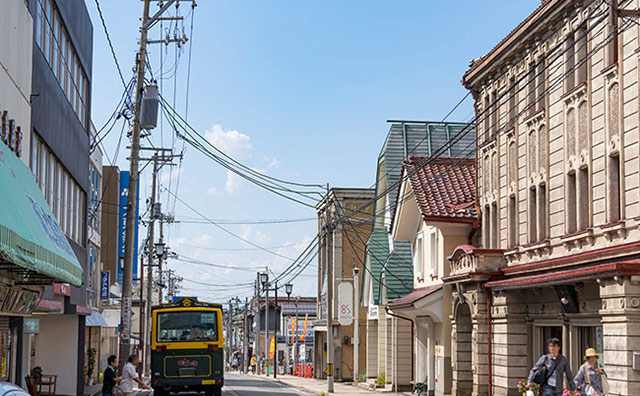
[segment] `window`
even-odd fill
[[[508,104],[509,108],[508,111],[508,115],[509,119],[507,120],[507,124],[510,128],[516,122],[517,92],[516,81],[515,77],[511,77],[509,81],[509,93]]]
[[[574,35],[572,31],[566,38],[565,59],[565,92],[569,92],[573,90],[575,86],[575,49]]]
[[[423,233],[418,233],[415,244],[414,249],[414,272],[418,280],[423,280],[424,278],[423,272],[424,268],[423,257]]]
[[[490,138],[494,136],[499,128],[499,109],[496,91],[491,92],[491,112],[490,116],[491,122],[491,131],[488,137]]]
[[[588,59],[587,54],[588,50],[587,45],[588,37],[586,21],[581,24],[577,30],[576,35],[577,35],[576,39],[577,41],[575,51],[577,71],[576,76],[576,80],[575,84],[576,86],[583,83],[587,81],[587,73],[588,69],[587,60]]]
[[[608,144],[607,149],[608,153],[607,164],[607,220],[612,223],[621,219],[621,185],[620,162],[620,155],[621,139],[619,131],[619,85],[615,80],[608,86],[607,105],[607,122]]]
[[[485,98],[484,113],[483,117],[484,117],[483,129],[484,129],[483,133],[483,137],[482,141],[489,138],[491,129],[491,102],[490,97],[488,94]]]
[[[49,64],[54,75],[57,79],[61,88],[64,92],[82,125],[86,128],[86,96],[89,91],[87,79],[77,58],[72,48],[72,44],[67,33],[62,19],[52,0],[37,0],[36,19],[34,30],[36,42],[41,49],[44,56]]]
[[[438,242],[438,230],[435,228],[431,228],[429,235],[429,259],[430,271],[429,275],[433,278],[438,277],[438,249],[439,251]]]
[[[217,315],[216,311],[179,311],[177,312],[160,312],[157,316],[157,342],[175,342],[218,341]]]
[[[536,93],[535,86],[536,81],[535,74],[535,64],[531,63],[529,66],[529,73],[528,85],[527,90],[528,90],[527,94],[528,98],[527,104],[529,109],[528,114],[533,115],[536,111],[536,99],[535,97]]]

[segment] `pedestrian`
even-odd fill
[[[134,382],[140,385],[144,389],[149,389],[147,385],[139,378],[136,368],[139,362],[137,355],[133,354],[128,357],[128,363],[124,366],[120,386],[124,395],[125,396],[131,396],[133,391]]]
[[[232,367],[233,371],[237,371],[238,367],[238,360],[237,356],[234,355],[233,359],[232,360]]]
[[[592,348],[588,348],[585,352],[584,358],[585,362],[581,367],[575,378],[576,389],[581,390],[581,394],[587,396],[603,396],[608,390],[608,383],[606,379],[607,375],[598,362],[599,355],[596,350]]]
[[[112,355],[107,358],[107,367],[103,373],[103,377],[102,396],[111,396],[112,392],[114,386],[121,381],[121,378],[116,375],[117,364],[115,355]]]
[[[256,374],[256,368],[257,360],[256,355],[252,355],[250,362],[251,370],[253,374]]]
[[[540,358],[530,372],[528,382],[535,382],[539,384],[541,389],[540,396],[561,396],[563,393],[563,375],[566,375],[570,390],[575,396],[575,385],[573,375],[569,366],[568,358],[560,354],[561,344],[560,340],[556,338],[550,338],[547,343],[549,353],[542,356]],[[544,374],[544,378],[539,379],[541,382],[537,382],[540,373]]]
[[[259,369],[261,374],[265,372],[265,357],[264,353],[261,353],[260,360],[259,359],[259,364],[260,368]]]

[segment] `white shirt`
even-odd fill
[[[133,391],[134,383],[134,379],[138,378],[138,374],[134,365],[128,362],[124,367],[123,372],[122,379],[120,383],[120,387],[123,393],[130,393]]]

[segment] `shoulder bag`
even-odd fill
[[[608,395],[610,390],[610,386],[608,382],[607,376],[603,373],[604,374],[600,374],[600,375],[602,390],[603,395]]]
[[[590,379],[586,364],[582,366],[583,367],[585,374],[589,387],[589,391],[587,394],[587,396],[598,396],[596,391],[593,387],[591,382]]]

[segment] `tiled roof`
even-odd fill
[[[468,153],[470,146],[473,150],[475,137],[474,126],[467,123],[443,122],[428,122],[422,123],[408,122],[406,123],[392,123],[378,158],[378,171],[376,183],[376,194],[380,194],[383,190],[379,188],[381,181],[385,181],[386,187],[390,189],[387,195],[389,203],[387,207],[393,214],[399,188],[399,184],[394,186],[400,179],[402,168],[402,162],[409,154],[424,156],[430,156],[438,151],[448,142],[455,137],[459,138],[440,153],[449,157],[461,157]],[[385,212],[374,207],[375,216],[385,216]],[[458,136],[461,132],[463,136]]]
[[[438,284],[416,289],[414,291],[404,296],[393,301],[388,304],[389,308],[394,309],[406,308],[412,306],[416,302],[425,297],[429,296],[437,291],[442,289],[443,284]]]
[[[409,178],[413,190],[413,194],[424,218],[432,218],[436,217],[470,219],[475,219],[477,215],[475,208],[475,194],[476,190],[475,183],[475,163],[473,159],[455,158],[442,158],[428,159],[416,156],[410,156],[404,163],[404,172],[410,174]]]

